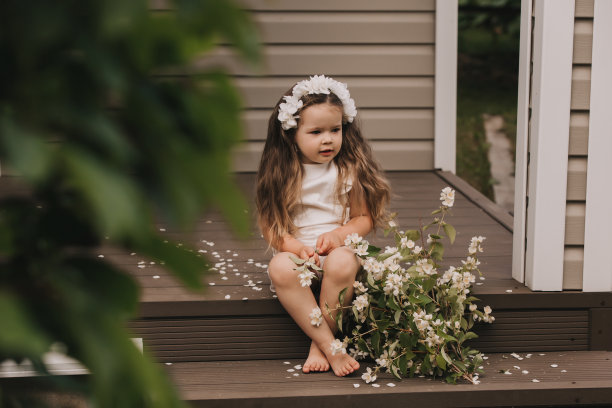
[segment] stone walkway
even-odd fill
[[[493,186],[495,202],[512,214],[514,209],[514,187],[515,179],[514,175],[515,167],[512,155],[510,141],[503,130],[504,124],[503,116],[497,115],[493,115],[483,114],[486,139],[490,146],[488,156],[491,168],[491,175],[495,182]]]

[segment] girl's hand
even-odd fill
[[[330,252],[344,244],[344,239],[338,234],[333,231],[330,231],[319,236],[316,245],[318,252],[318,254],[324,256],[329,254]]]
[[[319,255],[316,253],[315,249],[309,246],[303,246],[299,251],[297,255],[302,259],[307,260],[311,259],[309,258],[314,258],[314,261],[317,266],[321,266],[320,265]]]

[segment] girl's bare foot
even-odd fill
[[[317,372],[324,372],[329,370],[330,366],[328,360],[324,354],[314,342],[311,342],[310,351],[307,359],[303,366],[302,370],[304,373]]]
[[[358,362],[349,355],[347,354],[337,353],[334,355],[332,355],[330,346],[328,344],[328,350],[326,350],[325,356],[336,376],[345,376],[359,369],[360,366]]]

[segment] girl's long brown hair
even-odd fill
[[[299,151],[295,142],[296,127],[285,131],[278,120],[279,106],[285,100],[281,97],[269,118],[267,139],[263,151],[257,176],[256,202],[259,225],[272,247],[280,248],[284,235],[293,234],[297,231],[293,219],[300,203],[303,168]],[[357,120],[350,123],[343,119],[341,149],[334,159],[340,175],[336,186],[337,196],[346,211],[349,204],[345,197],[341,198],[339,192],[349,177],[353,179],[352,190],[366,205],[375,227],[387,218],[386,208],[390,198],[390,187],[373,155],[369,145],[362,135]],[[334,93],[328,94],[308,94],[302,97],[303,106],[297,114],[310,106],[325,103],[331,104],[343,109],[341,101]],[[293,87],[284,94],[291,95]]]

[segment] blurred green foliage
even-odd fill
[[[457,147],[457,174],[489,198],[494,199],[493,187],[488,156],[489,146],[487,142],[484,127],[483,114],[504,116],[505,132],[513,144],[516,137],[516,116],[518,85],[518,68],[520,21],[520,0],[459,0],[458,70]]]
[[[259,56],[258,35],[248,15],[230,0],[175,0],[167,10],[150,10],[146,0],[66,0],[62,2],[6,0],[0,2],[0,154],[2,167],[16,170],[29,192],[25,194],[0,193],[0,361],[29,359],[43,375],[47,372],[41,356],[57,343],[92,372],[81,389],[96,407],[168,407],[183,406],[160,368],[135,348],[125,328],[127,320],[135,315],[138,303],[138,287],[130,276],[95,255],[95,248],[108,244],[164,263],[187,287],[199,289],[206,261],[187,250],[157,236],[155,222],[160,220],[176,227],[188,227],[205,208],[213,205],[221,209],[239,233],[249,226],[244,213],[245,204],[229,173],[229,150],[241,138],[240,99],[228,76],[223,71],[184,69],[221,41],[229,43],[248,61],[256,66]],[[19,398],[0,382],[0,400],[4,406],[20,406]],[[64,386],[74,383],[48,376],[48,380]]]

